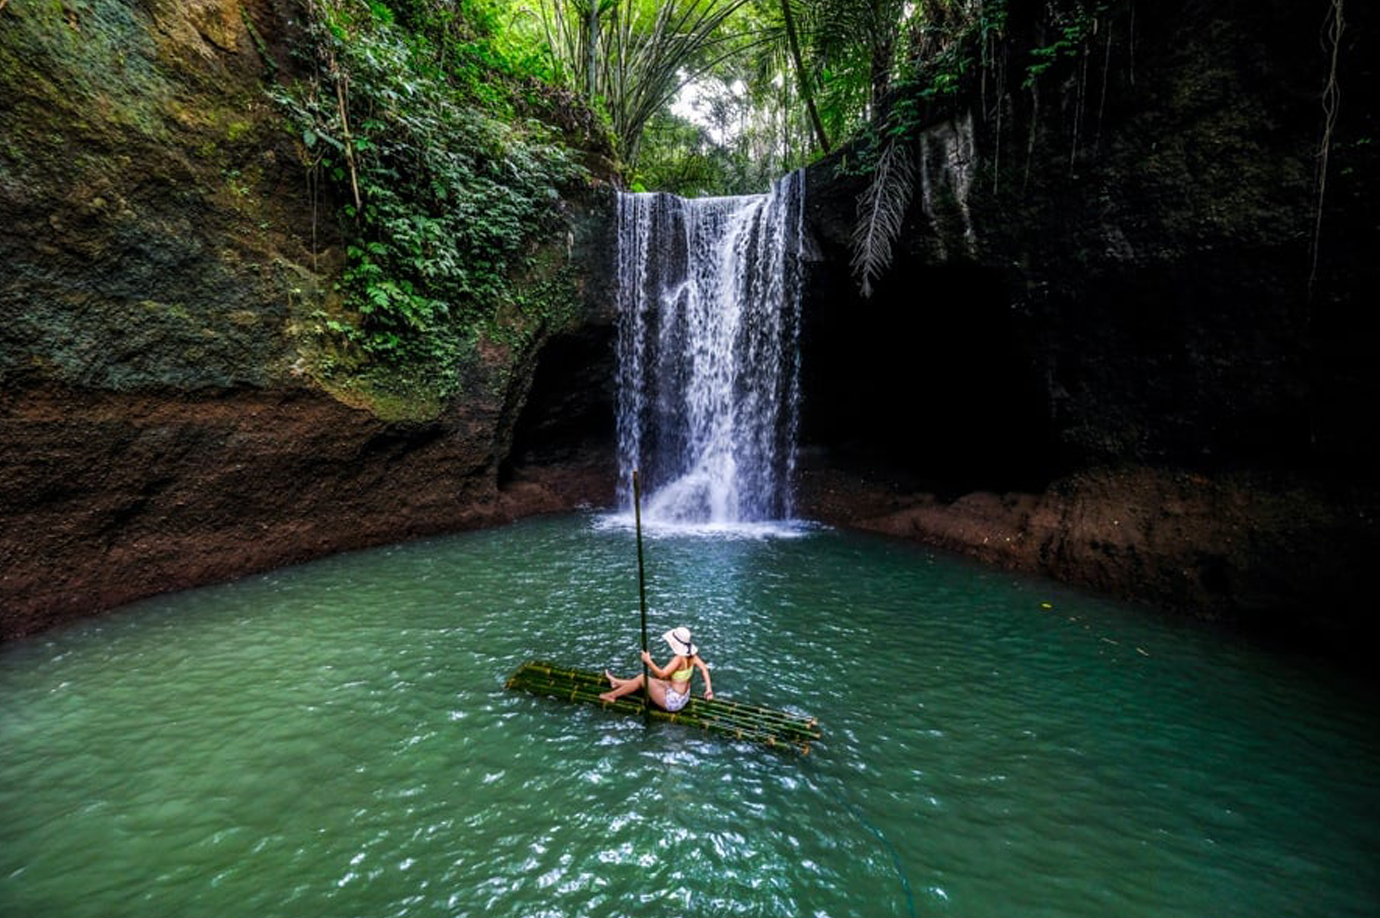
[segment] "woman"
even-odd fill
[[[662,636],[676,655],[663,667],[658,667],[648,652],[642,651],[641,658],[655,676],[650,682],[649,694],[650,700],[668,712],[680,711],[689,700],[691,680],[696,667],[702,673],[705,684],[704,699],[712,699],[713,695],[711,678],[707,664],[698,656],[698,648],[692,643],[690,630],[682,626],[667,632]],[[598,697],[609,702],[641,689],[644,683],[644,674],[628,679],[616,678],[606,670],[604,674],[609,681],[612,689]]]

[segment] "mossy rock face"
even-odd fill
[[[359,324],[339,292],[346,261],[338,208],[326,181],[310,190],[301,137],[273,97],[306,75],[298,48],[309,46],[301,5],[287,0],[13,0],[0,11],[0,123],[0,224],[0,262],[8,267],[0,301],[0,380],[7,385],[51,384],[121,390],[314,386],[382,418],[411,421],[438,418],[458,399],[481,397],[521,403],[534,355],[549,335],[583,319],[602,288],[587,277],[608,272],[577,239],[589,234],[580,226],[563,227],[535,250],[509,304],[478,304],[491,321],[425,332],[401,357],[364,352],[332,329]],[[602,221],[604,203],[575,202],[561,212],[596,211]]]
[[[274,5],[208,0],[194,3],[13,0],[0,14],[0,92],[4,138],[0,146],[0,258],[8,270],[0,293],[0,380],[26,379],[103,388],[261,386],[288,379],[297,352],[292,323],[318,299],[319,279],[334,265],[327,250],[312,258],[309,208],[296,156],[262,90],[262,76],[272,67],[252,39],[249,26],[257,10],[264,34],[291,34]]]
[[[1321,215],[1316,177],[1328,56],[1316,40],[1327,8],[1278,0],[1152,9],[1119,1],[1107,5],[1090,48],[1027,84],[1021,56],[1058,33],[1042,20],[1061,3],[1010,4],[1009,66],[972,81],[969,93],[930,110],[914,139],[923,173],[889,271],[865,301],[849,273],[849,238],[864,181],[840,166],[849,151],[811,169],[808,220],[823,255],[807,267],[802,383],[807,435],[840,458],[807,469],[799,506],[823,519],[902,535],[1111,593],[1343,644],[1370,630],[1368,568],[1377,552],[1380,366],[1366,308],[1380,279],[1376,176],[1380,176],[1376,57],[1361,50],[1375,33],[1376,6],[1351,4],[1336,73],[1344,100],[1329,155],[1330,173]],[[898,417],[897,406],[923,405],[919,415]]]
[[[530,252],[530,275],[516,280],[512,307],[494,308],[491,327],[455,327],[446,341],[425,340],[399,367],[358,351],[329,327],[352,319],[338,289],[347,262],[336,201],[325,184],[309,187],[301,136],[273,98],[299,77],[304,5],[296,0],[11,0],[0,4],[0,411],[0,558],[0,641],[160,591],[210,582],[342,550],[497,522],[573,506],[573,491],[526,482],[512,494],[500,491],[498,474],[547,342],[608,303],[605,261],[608,199],[571,203],[583,216]],[[590,473],[584,493],[603,492],[602,478]]]
[[[824,254],[810,269],[803,308],[812,349],[803,362],[810,420],[840,440],[868,441],[897,455],[900,463],[945,461],[925,444],[937,434],[946,444],[945,487],[1030,487],[1082,468],[1129,462],[1171,463],[1209,469],[1335,462],[1373,466],[1380,449],[1376,425],[1354,423],[1380,393],[1380,374],[1362,308],[1380,279],[1375,177],[1380,174],[1374,57],[1359,50],[1373,33],[1374,7],[1351,10],[1337,75],[1346,102],[1329,152],[1330,172],[1321,214],[1317,173],[1328,58],[1315,40],[1326,9],[1279,0],[1152,11],[1120,1],[1099,6],[1100,28],[1085,49],[1027,83],[1023,56],[1058,34],[1046,16],[1073,3],[1011,4],[1010,64],[972,81],[966,94],[933,106],[913,137],[920,179],[888,273],[865,302],[847,268],[861,179],[844,168],[849,150],[809,170],[809,222]],[[935,427],[911,440],[890,421],[894,404],[940,391],[926,408]],[[856,315],[884,317],[885,336],[857,322]]]

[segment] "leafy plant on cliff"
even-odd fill
[[[852,266],[864,298],[871,295],[873,283],[886,271],[914,191],[916,166],[913,138],[931,116],[933,104],[956,95],[966,77],[977,66],[979,51],[990,37],[1004,27],[1006,12],[1004,0],[994,0],[975,7],[961,3],[934,3],[916,23],[910,35],[911,53],[894,85],[884,110],[865,127],[859,139],[857,156],[840,170],[868,176],[868,184],[857,199],[857,219],[852,236]]]
[[[531,116],[532,75],[508,64],[491,39],[482,16],[466,18],[472,5],[407,0],[394,4],[317,0],[310,4],[313,78],[276,93],[290,115],[311,177],[340,201],[347,260],[341,283],[345,310],[325,316],[321,327],[336,341],[327,368],[346,368],[372,388],[427,400],[446,399],[460,388],[459,362],[482,334],[491,335],[498,323],[520,321],[526,303],[514,280],[528,268],[538,243],[563,225],[560,189],[581,175],[571,155],[548,125]]]
[[[872,180],[858,200],[858,220],[852,236],[853,250],[852,267],[859,280],[862,295],[870,298],[873,281],[885,271],[890,262],[894,241],[899,236],[914,187],[914,157],[909,141],[894,137],[889,139],[878,158]]]
[[[1030,49],[1024,85],[1028,88],[1059,61],[1078,57],[1086,53],[1088,41],[1097,29],[1100,18],[1106,15],[1109,3],[1103,2],[1086,3],[1081,1],[1072,3],[1050,4],[1047,10],[1051,32],[1051,39],[1048,43]]]
[[[998,187],[1002,150],[1002,118],[1010,93],[1017,88],[1031,92],[1026,168],[1027,178],[1039,119],[1040,87],[1050,82],[1070,85],[1070,165],[1096,145],[1107,88],[1106,66],[1111,54],[1111,23],[1120,12],[1115,0],[1045,0],[1033,20],[1025,8],[1023,36],[1014,48],[1007,30],[1009,11],[1022,5],[1004,0],[973,3],[962,0],[937,0],[924,6],[909,35],[909,52],[883,106],[861,131],[852,156],[841,165],[840,172],[868,177],[869,183],[858,199],[858,222],[854,236],[854,267],[865,295],[888,262],[891,244],[902,223],[896,216],[904,211],[911,197],[910,170],[899,168],[904,151],[914,150],[913,138],[920,132],[954,115],[953,101],[963,98],[980,101],[982,118],[995,117],[991,170],[994,191]],[[1104,53],[1101,98],[1092,99],[1088,89],[1093,42],[1099,42]],[[995,96],[995,105],[988,104],[989,92]],[[1087,129],[1095,116],[1094,130]]]

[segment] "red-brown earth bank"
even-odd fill
[[[28,392],[7,399],[0,411],[0,437],[7,461],[0,462],[0,506],[5,507],[0,542],[0,638],[13,638],[152,594],[224,580],[340,551],[510,521],[519,516],[611,501],[611,476],[575,463],[523,472],[498,489],[491,420],[481,411],[459,410],[430,423],[392,424],[309,389],[270,392],[247,390],[203,394],[117,394],[55,389]]]

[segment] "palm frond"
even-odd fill
[[[902,138],[890,137],[880,154],[869,186],[858,198],[858,220],[852,236],[853,249],[852,268],[859,279],[862,295],[870,298],[873,281],[882,275],[890,264],[894,242],[900,233],[914,189],[915,169],[913,153],[910,143]]]
[[[539,6],[547,41],[557,69],[573,87],[596,96],[606,109],[623,158],[629,167],[636,164],[640,136],[650,119],[673,98],[683,84],[708,71],[729,56],[746,52],[752,44],[726,32],[724,26],[749,0],[667,0],[654,4],[629,0],[542,0]],[[595,47],[591,54],[589,21],[590,3],[598,4]]]

